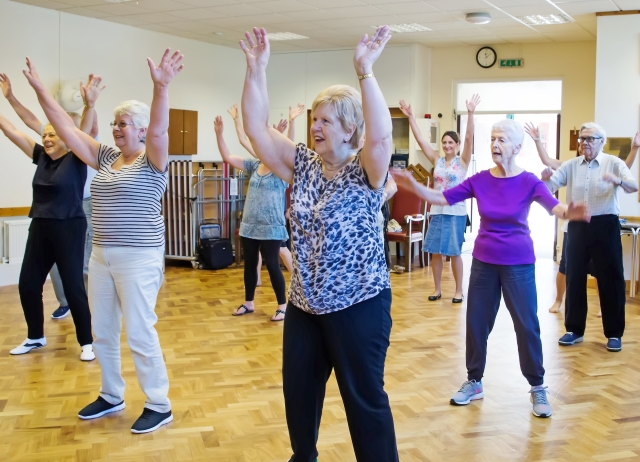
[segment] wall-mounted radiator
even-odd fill
[[[31,223],[31,219],[19,219],[15,220],[7,220],[3,222],[3,252],[2,259],[3,263],[14,264],[21,263],[24,256],[30,223]]]

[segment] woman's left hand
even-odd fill
[[[636,147],[640,147],[640,131],[636,133],[632,140],[632,145]]]
[[[390,40],[391,36],[389,26],[380,26],[370,40],[366,33],[356,47],[354,57],[353,59],[355,68],[358,75],[363,75],[371,73],[373,64],[379,57],[387,42]]]
[[[412,174],[408,170],[404,169],[390,168],[389,172],[399,188],[402,188],[408,190],[412,190],[414,185],[415,180]]]
[[[568,206],[566,214],[566,218],[572,221],[580,221],[589,222],[591,217],[589,210],[586,204],[582,202],[576,203],[570,202]]]
[[[477,106],[481,101],[479,95],[477,94],[472,95],[472,96],[470,101],[466,101],[466,106],[469,113],[474,113]]]
[[[23,72],[32,88],[37,91],[44,91],[46,90],[44,85],[40,79],[34,64],[28,56],[26,62],[28,69]]]
[[[173,53],[173,55],[169,56],[171,51],[168,47],[164,53],[160,63],[157,67],[151,58],[147,58],[152,80],[153,80],[154,84],[164,87],[168,86],[176,75],[181,72],[184,66],[181,64],[184,57],[179,50]]]

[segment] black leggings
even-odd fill
[[[50,219],[34,218],[31,223],[19,280],[19,293],[28,329],[28,339],[39,339],[44,337],[44,321],[43,288],[46,278],[54,263],[57,263],[64,290],[75,326],[77,340],[81,346],[92,343],[91,318],[83,277],[83,264],[87,221],[84,217],[68,219]]]
[[[279,256],[281,240],[259,240],[243,237],[241,237],[245,264],[244,269],[245,301],[253,301],[258,277],[257,268],[259,253],[261,253],[268,270],[272,285],[279,305],[286,304],[286,295],[285,280],[279,262]]]

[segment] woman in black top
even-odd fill
[[[42,136],[42,145],[16,129],[6,118],[0,115],[0,130],[38,166],[33,179],[33,200],[29,217],[32,218],[19,280],[19,292],[28,330],[27,339],[9,353],[16,355],[24,354],[34,349],[43,348],[47,343],[44,334],[43,288],[46,278],[54,263],[57,263],[76,329],[77,339],[82,348],[81,360],[94,360],[95,356],[92,349],[91,317],[83,279],[84,240],[87,224],[82,205],[84,184],[87,176],[87,169],[84,163],[72,153],[58,136],[51,125],[45,125]]]

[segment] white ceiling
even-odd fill
[[[291,51],[351,47],[366,33],[371,33],[374,25],[387,24],[420,23],[433,31],[395,34],[393,43],[420,43],[433,47],[510,43],[584,41],[594,40],[596,35],[596,12],[628,10],[640,10],[640,0],[486,0],[134,0],[116,3],[105,0],[12,0],[18,2],[119,23],[164,33],[232,47],[236,47],[244,32],[255,26],[265,26],[268,32],[292,32],[309,37],[310,39],[271,43],[273,51]],[[529,27],[516,20],[516,16],[559,13],[560,9],[575,19],[574,23]],[[492,18],[490,23],[478,26],[465,22],[465,15],[470,12],[489,12]]]

